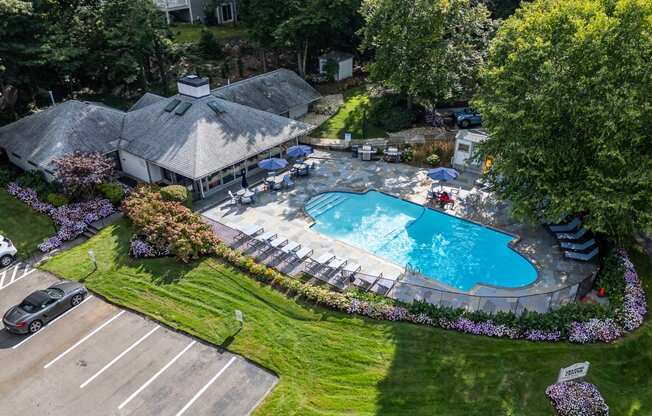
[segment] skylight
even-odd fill
[[[180,116],[184,115],[187,111],[192,105],[192,104],[188,102],[185,102],[181,103],[175,112],[175,114]]]
[[[164,111],[167,112],[172,112],[177,106],[181,101],[177,99],[173,99],[165,108]]]

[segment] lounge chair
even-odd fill
[[[583,243],[577,243],[563,241],[559,243],[562,248],[577,251],[584,251],[588,249],[593,247],[596,243],[595,239],[591,239]]]
[[[343,276],[349,278],[352,282],[355,278],[356,273],[361,270],[361,266],[359,264],[355,263],[347,263],[345,267],[342,270],[342,274]]]
[[[569,232],[575,229],[579,226],[581,225],[581,220],[579,218],[575,217],[572,221],[566,224],[554,225],[550,225],[549,228],[552,232],[557,233],[564,233]]]
[[[585,261],[589,261],[599,253],[599,251],[598,247],[595,247],[591,252],[587,253],[582,253],[570,251],[565,251],[564,253],[565,257],[575,260]]]
[[[290,240],[281,248],[281,252],[286,255],[293,253],[301,248],[301,246],[299,243]]]
[[[586,228],[582,228],[577,231],[573,233],[557,233],[556,235],[557,239],[562,240],[562,239],[573,240],[578,240],[582,238],[588,231]]]
[[[277,238],[277,234],[274,232],[270,231],[260,235],[254,236],[254,237],[251,241],[251,246],[253,247],[257,247],[261,245],[266,245],[272,240],[276,238]]]
[[[335,273],[345,266],[349,262],[347,261],[349,260],[336,257],[326,264],[326,268],[327,268],[332,272],[330,273]]]
[[[269,244],[270,247],[273,248],[279,248],[287,243],[288,240],[286,238],[282,237],[277,237],[277,238],[272,240]]]
[[[310,268],[308,268],[312,271],[315,271],[323,268],[335,258],[335,257],[336,256],[331,253],[327,253],[317,258],[311,257],[310,259],[311,263],[312,263]]]
[[[379,279],[383,278],[383,272],[374,271],[373,272],[363,273],[357,273],[351,277],[353,281],[352,282],[353,285],[365,291],[371,289]]]
[[[289,262],[291,264],[302,261],[306,259],[313,254],[313,250],[307,247],[303,247],[298,250],[292,253],[291,254]]]
[[[264,227],[257,225],[246,225],[235,229],[240,233],[236,237],[236,241],[244,238],[251,238],[259,234],[264,231]]]

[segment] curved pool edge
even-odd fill
[[[479,295],[474,293],[483,288],[488,288],[493,290],[510,291],[522,291],[532,287],[541,281],[541,271],[537,263],[520,251],[514,246],[522,240],[520,235],[507,231],[469,219],[431,208],[376,188],[370,187],[360,191],[350,189],[336,188],[326,191],[318,192],[309,196],[301,207],[301,212],[309,219],[308,228],[312,228],[316,223],[316,219],[306,211],[306,205],[313,199],[321,195],[335,192],[362,195],[374,191],[388,196],[417,206],[424,209],[428,209],[487,229],[512,237],[512,239],[507,243],[507,247],[527,261],[534,269],[536,273],[536,278],[530,283],[526,285],[515,287],[508,287],[489,284],[481,282],[477,282],[467,292],[451,286],[434,277],[430,277],[421,273],[417,274],[425,281],[436,281],[436,284],[446,287],[448,289],[431,288],[434,290],[444,291],[452,293],[457,293],[469,296],[476,296],[491,297],[491,295]],[[388,262],[402,269],[405,275],[405,265],[399,265],[388,259],[382,259],[383,261]],[[364,251],[375,257],[381,258],[365,249],[358,247],[351,246]],[[340,243],[350,245],[342,240],[336,240]],[[321,235],[328,238],[333,238],[319,233]],[[501,295],[501,297],[510,297],[505,295]],[[514,295],[514,297],[522,296],[524,295]]]

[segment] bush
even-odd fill
[[[594,284],[596,288],[603,287],[610,300],[610,304],[616,306],[622,305],[623,301],[623,295],[625,287],[625,283],[622,277],[624,272],[624,268],[619,258],[612,252],[604,260],[603,266],[598,275]]]
[[[47,196],[47,202],[54,206],[55,207],[60,207],[69,203],[69,199],[64,195],[59,193],[49,193]]]
[[[213,32],[205,28],[201,32],[199,40],[197,41],[196,48],[203,58],[217,60],[223,58],[224,54],[222,48]]]
[[[169,185],[160,189],[161,198],[165,201],[176,202],[182,204],[188,208],[192,208],[192,198],[190,194],[184,186],[178,185]]]
[[[23,175],[19,176],[16,182],[23,188],[30,188],[34,190],[40,197],[44,199],[50,193],[54,191],[53,187],[45,178],[43,172],[36,170],[32,170],[30,171],[26,171]]]
[[[123,201],[122,206],[124,213],[130,218],[137,230],[138,235],[144,236],[152,249],[158,252],[164,252],[168,250],[184,263],[212,252],[217,240],[210,226],[202,221],[200,217],[179,203],[164,200],[160,192],[156,192],[151,188],[142,186],[136,189]]]
[[[14,180],[15,176],[14,172],[11,169],[3,167],[1,168],[0,169],[0,187],[4,188],[5,187],[11,182]]]
[[[106,199],[108,199],[112,204],[117,205],[121,202],[124,197],[124,192],[123,188],[119,184],[110,182],[106,182],[99,185],[98,189]]]
[[[426,163],[434,167],[434,166],[438,166],[440,163],[440,157],[436,154],[433,153],[426,158]]]
[[[405,99],[398,95],[389,95],[378,98],[372,100],[368,114],[368,122],[384,129],[389,132],[399,131],[410,127],[415,118],[415,111],[409,111],[407,108],[407,103]]]
[[[114,160],[99,153],[90,153],[76,152],[54,160],[54,164],[56,165],[55,176],[57,180],[62,186],[65,193],[70,196],[85,196],[93,193],[98,185],[111,179],[114,174],[115,164]]]
[[[401,154],[401,161],[405,163],[408,163],[413,161],[414,157],[414,151],[413,147],[409,146],[408,146],[403,149],[403,150]]]

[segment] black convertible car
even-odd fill
[[[3,322],[6,329],[11,332],[19,334],[34,333],[38,331],[45,325],[66,311],[80,304],[88,293],[84,285],[76,282],[61,282],[51,286],[44,290],[39,290],[32,293],[28,296],[19,304],[9,309],[5,314],[3,318]]]

